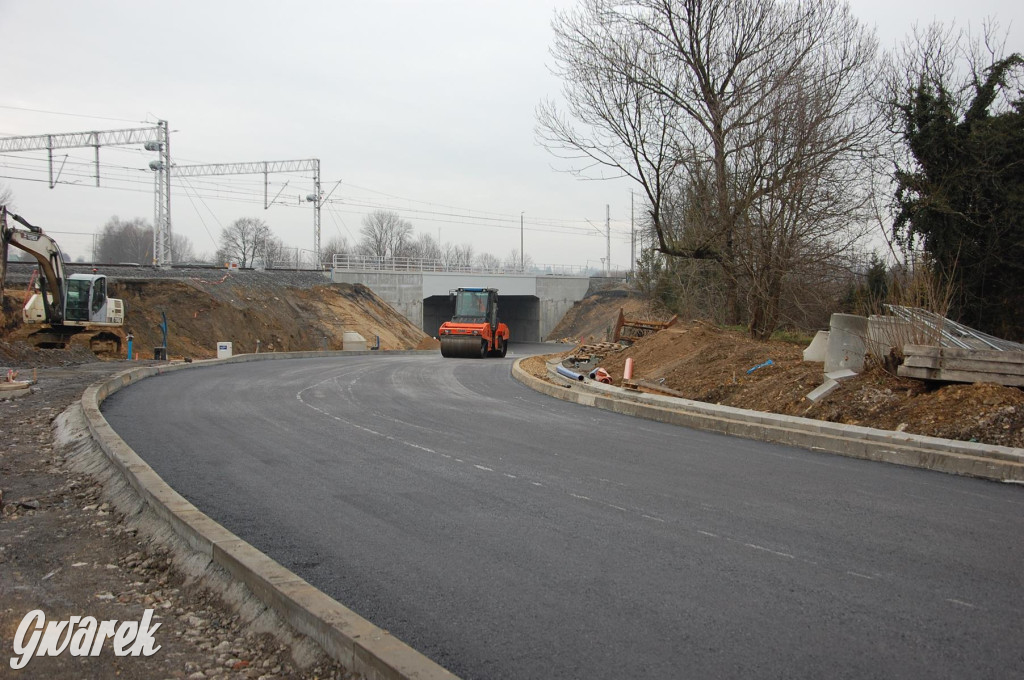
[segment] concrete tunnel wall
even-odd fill
[[[541,339],[539,328],[541,302],[536,296],[498,295],[499,320],[509,326],[511,341],[535,342]],[[454,312],[454,304],[447,295],[427,297],[423,302],[423,331],[436,338],[440,324],[451,319]]]
[[[331,280],[339,283],[362,284],[369,288],[398,312],[418,326],[422,328],[423,318],[423,289],[422,274],[415,273],[372,272],[333,270]]]
[[[493,287],[499,290],[499,316],[510,328],[513,341],[536,341],[545,339],[575,302],[583,299],[591,283],[588,277],[518,275],[483,275],[441,272],[412,273],[372,271],[332,270],[332,281],[344,283],[360,283],[367,286],[404,316],[431,336],[436,336],[439,327],[443,321],[450,319],[453,311],[448,298],[449,291],[459,287]]]

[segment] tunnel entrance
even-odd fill
[[[525,295],[499,295],[497,299],[499,320],[509,326],[511,342],[540,342],[540,301],[538,297]],[[423,330],[432,337],[437,337],[440,326],[454,315],[454,303],[448,295],[427,297],[423,302]]]

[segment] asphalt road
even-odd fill
[[[257,362],[175,372],[131,386],[106,401],[102,409],[113,426],[171,485],[210,516],[324,591],[464,678],[995,678],[1024,677],[1024,488],[707,434],[590,409],[539,395],[510,379],[512,355],[537,348],[518,347],[504,360],[446,360],[436,356],[379,356]]]

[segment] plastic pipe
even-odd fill
[[[628,357],[625,361],[623,379],[627,380],[632,379],[633,375],[634,361],[632,357]]]
[[[581,381],[585,378],[582,374],[574,372],[570,370],[559,364],[556,368],[556,372],[564,376],[573,380]]]

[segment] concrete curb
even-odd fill
[[[805,418],[740,409],[672,397],[631,392],[621,388],[588,380],[575,382],[563,379],[549,369],[549,376],[559,384],[548,383],[521,369],[521,358],[512,365],[513,378],[536,391],[564,400],[614,412],[702,430],[762,441],[789,445],[852,457],[878,461],[997,481],[1024,483],[1024,449],[979,444],[828,422]]]
[[[348,669],[359,673],[368,680],[457,680],[456,676],[380,628],[359,616],[236,536],[201,512],[164,482],[113,430],[100,411],[101,401],[122,388],[147,378],[187,368],[262,360],[382,354],[376,351],[336,351],[251,354],[187,363],[132,368],[92,385],[82,394],[82,406],[92,437],[144,502],[195,550],[205,555],[240,582],[298,632],[310,638]],[[387,355],[431,353],[436,350],[391,352]]]

